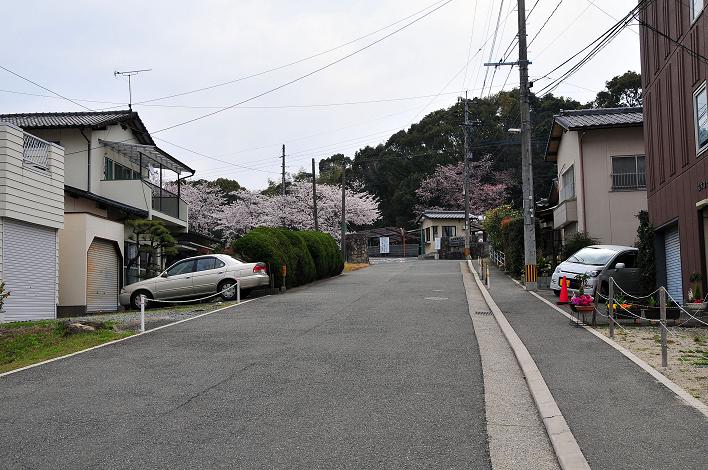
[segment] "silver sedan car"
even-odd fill
[[[119,298],[121,305],[139,309],[140,301],[140,295],[144,295],[149,299],[158,299],[162,300],[204,297],[219,293],[224,300],[232,300],[236,298],[236,279],[240,282],[243,296],[249,290],[257,287],[269,285],[269,277],[265,263],[246,263],[227,255],[217,254],[187,258],[176,262],[157,277],[138,282],[125,286],[121,291]]]

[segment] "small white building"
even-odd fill
[[[420,228],[420,243],[422,247],[421,252],[422,255],[428,255],[436,252],[435,243],[436,238],[460,239],[465,236],[466,229],[465,224],[465,211],[426,210],[420,215],[416,221]],[[472,228],[471,237],[472,244],[477,241],[476,233],[483,230],[479,223],[479,216],[470,215],[470,224]]]
[[[10,295],[5,301],[0,321],[17,321],[56,318],[58,299],[58,230],[64,226],[64,150],[60,146],[35,137],[0,119],[0,277]]]

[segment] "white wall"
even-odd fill
[[[94,238],[100,238],[117,242],[122,257],[124,245],[124,224],[110,221],[87,213],[68,213],[66,217],[65,229],[59,230],[59,307],[86,306],[87,268],[87,256],[88,250]]]
[[[25,133],[19,129],[8,125],[0,125],[0,217],[9,217],[34,224],[57,228],[62,228],[64,220],[64,164],[63,149],[57,145],[47,143],[49,157],[47,170],[31,168],[23,163],[23,144]]]

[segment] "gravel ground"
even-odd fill
[[[145,316],[146,329],[150,329],[205,313],[220,308],[236,304],[235,301],[226,302],[220,301],[215,302],[190,304],[181,306],[173,306],[156,309],[146,309]],[[140,324],[140,311],[130,311],[115,312],[82,316],[68,318],[72,321],[101,321],[116,322],[116,327],[121,330],[130,330],[135,331],[139,330]]]
[[[628,349],[704,403],[708,405],[708,328],[669,327],[670,332],[667,339],[668,349],[668,368],[661,367],[661,355],[660,332],[659,327],[642,326],[640,327],[623,325],[624,330],[616,327],[615,334],[615,339],[619,344]],[[605,325],[597,329],[609,337],[609,330]]]

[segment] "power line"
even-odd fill
[[[416,23],[452,2],[454,0],[448,0],[419,17],[386,35],[346,55],[304,74],[270,89],[233,104],[221,109],[217,110],[159,129],[152,133],[157,133],[166,131],[207,118],[251,101],[281,89],[311,76],[335,65],[379,43]]]
[[[636,13],[641,9],[646,7],[648,3],[654,0],[641,0],[638,5],[631,9],[624,17],[603,33],[584,47],[567,59],[542,76],[541,79],[546,78],[551,74],[558,70],[589,49],[591,50],[569,69],[539,91],[539,95],[543,93],[549,93],[559,86],[561,82],[572,75],[590,60],[614,39],[629,23]]]
[[[295,65],[329,53],[347,46],[377,34],[424,12],[438,5],[444,2],[449,3],[444,0],[439,0],[424,8],[396,21],[376,30],[331,48],[288,63],[234,79],[210,85],[196,89],[141,101],[133,104],[143,104],[192,94],[224,86],[257,77]]]

